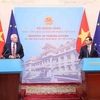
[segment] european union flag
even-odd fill
[[[96,46],[99,57],[100,55],[100,11],[99,14],[97,24],[94,36],[93,42],[94,46]]]
[[[10,43],[11,41],[10,36],[13,34],[17,34],[18,38],[18,42],[20,42],[18,33],[16,24],[13,12],[13,11],[12,9],[10,20],[8,31],[7,40],[6,38],[6,43]]]

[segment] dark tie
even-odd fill
[[[90,46],[88,46],[88,52],[90,56]]]
[[[15,44],[13,44],[13,48],[12,55],[15,56]]]

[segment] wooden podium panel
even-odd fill
[[[1,59],[0,62],[0,100],[19,100],[19,92],[20,78],[20,74],[22,70],[21,69],[22,63],[21,65],[21,60],[19,59]]]
[[[82,97],[83,99],[81,100],[100,100],[100,58],[85,58],[80,62],[79,66],[81,70],[82,76],[82,81],[83,93]]]
[[[18,74],[0,74],[0,99],[3,100],[19,100],[19,94],[18,96],[19,92],[19,86],[20,82],[19,78],[20,80],[20,75]]]
[[[84,94],[84,100],[100,100],[100,72],[82,72],[82,82]]]

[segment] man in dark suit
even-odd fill
[[[18,36],[16,34],[12,34],[11,36],[11,40],[12,42],[8,44],[5,44],[4,47],[2,54],[4,58],[13,58],[11,59],[16,58],[22,58],[24,55],[23,48],[21,44],[22,43],[18,43]]]
[[[86,37],[85,41],[86,45],[82,47],[81,48],[79,56],[79,61],[84,58],[93,57],[98,57],[98,52],[96,48],[92,45],[92,38],[88,36],[89,37]]]

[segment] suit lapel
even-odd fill
[[[92,55],[94,48],[93,50],[93,46],[92,45],[90,55]]]
[[[89,56],[87,48],[87,46],[85,46],[85,52],[87,58]]]
[[[16,55],[18,52],[18,43],[16,43]]]
[[[9,47],[9,51],[12,55],[11,44],[11,42],[8,47]]]

